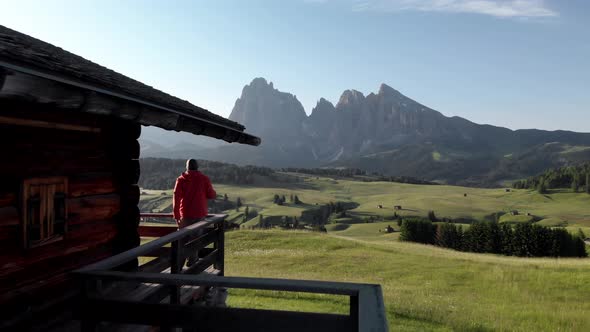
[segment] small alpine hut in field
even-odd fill
[[[140,225],[139,197],[140,155],[139,137],[142,125],[209,136],[229,142],[259,146],[260,139],[245,132],[243,126],[44,42],[4,27],[0,28],[0,185],[0,330],[67,331],[81,330],[88,331],[145,331],[154,326],[169,330],[176,328],[211,331],[388,331],[380,285],[292,280],[224,277],[225,237],[225,214],[210,214],[201,221],[181,229],[174,227]],[[331,294],[350,296],[350,314],[305,313],[285,311],[225,307],[225,290],[233,287],[238,288]],[[140,237],[152,239],[140,245]],[[187,257],[193,261],[185,266]]]

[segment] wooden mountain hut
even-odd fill
[[[138,205],[140,191],[138,187],[140,147],[138,141],[142,126],[155,126],[165,129],[209,136],[233,143],[260,145],[260,139],[245,132],[243,126],[47,43],[0,25],[0,195],[0,330],[58,330],[67,325],[69,330],[96,330],[98,321],[171,327],[196,327],[240,330],[249,323],[274,330],[281,324],[299,328],[311,315],[292,316],[263,311],[210,311],[181,306],[192,299],[183,297],[181,290],[214,286],[321,292],[357,296],[378,290],[373,301],[380,316],[378,324],[385,322],[379,288],[364,286],[317,285],[313,283],[294,281],[290,283],[252,280],[228,280],[223,277],[224,245],[224,215],[210,216],[207,220],[178,231],[174,228],[142,230]],[[375,320],[362,319],[362,311],[354,311],[350,316],[329,316],[318,314],[312,317],[318,327],[349,328],[351,320],[374,324]],[[184,260],[191,250],[199,250],[199,260],[185,269]],[[121,293],[119,283],[134,283],[134,293]],[[198,280],[205,269],[220,277],[214,279]],[[140,235],[158,238],[140,247]],[[235,317],[216,322],[205,317]],[[139,257],[150,257],[151,261],[139,264]],[[356,308],[363,307],[362,303],[351,302]],[[266,315],[266,321],[258,319],[260,314]]]

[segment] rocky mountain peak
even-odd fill
[[[312,110],[310,117],[310,119],[314,119],[323,114],[329,114],[334,113],[335,109],[334,105],[329,101],[323,98],[320,98],[316,105]]]
[[[272,82],[268,83],[266,79],[262,77],[256,77],[258,78],[254,78],[249,85],[252,87],[272,87]]]
[[[352,89],[353,90],[345,90],[341,96],[337,105],[337,107],[347,105],[352,105],[359,104],[363,102],[365,98],[363,94],[363,93],[360,92]]]
[[[230,115],[230,119],[241,123],[252,133],[260,136],[267,140],[273,140],[277,141],[286,140],[295,140],[295,138],[300,137],[302,124],[307,117],[301,104],[294,95],[275,89],[272,83],[263,78],[259,77],[254,79],[251,83],[245,86],[240,97],[236,101],[233,109]]]
[[[411,176],[457,184],[469,184],[476,183],[496,185],[497,181],[513,178],[522,178],[538,173],[548,166],[554,166],[580,160],[590,160],[590,152],[564,153],[572,146],[590,146],[590,135],[559,131],[551,132],[533,130],[517,131],[491,126],[479,125],[458,117],[449,118],[436,111],[409,98],[386,84],[381,84],[378,91],[365,96],[357,90],[344,90],[336,106],[324,98],[318,100],[309,117],[305,113],[303,107],[294,95],[275,89],[272,83],[263,78],[255,78],[244,88],[241,96],[237,100],[229,118],[245,125],[247,131],[262,138],[262,145],[257,148],[230,147],[220,146],[210,155],[219,160],[243,164],[258,164],[277,167],[356,167],[387,174]],[[191,148],[200,151],[205,149]],[[156,140],[160,146],[161,140]]]
[[[334,105],[329,101],[324,98],[319,98],[321,99],[317,102],[316,107],[317,108],[321,107],[322,108],[329,108],[333,109],[334,107]]]
[[[251,83],[245,86],[244,87],[242,91],[242,96],[249,94],[265,94],[272,93],[273,90],[274,92],[274,87],[272,82],[268,82],[265,78],[259,77],[252,80]]]
[[[378,95],[395,95],[399,94],[399,92],[391,87],[384,83],[383,82],[380,86],[378,93]]]

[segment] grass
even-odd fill
[[[564,227],[568,225],[567,221],[564,220],[560,218],[545,218],[547,219],[540,220],[537,224],[548,227]]]
[[[545,196],[530,190],[514,190],[470,188],[441,185],[436,186],[404,184],[385,182],[363,182],[308,176],[303,176],[303,182],[271,185],[264,187],[221,185],[214,185],[219,194],[227,193],[232,201],[241,197],[244,204],[266,216],[300,216],[302,211],[316,208],[316,204],[320,205],[338,201],[359,203],[358,207],[347,212],[351,218],[356,219],[372,216],[390,218],[395,213],[404,216],[427,216],[429,210],[435,211],[437,217],[462,218],[470,220],[480,220],[491,214],[498,212],[508,212],[514,210],[530,213],[542,219],[564,220],[570,226],[590,226],[590,194],[554,190]],[[155,208],[162,210],[169,208],[171,201],[171,191],[167,191],[167,196],[161,196],[158,191],[147,190],[148,195],[142,195],[142,202],[156,201]],[[291,194],[298,195],[304,205],[295,205],[290,203],[280,206],[272,203],[275,194],[284,195],[288,198]],[[404,210],[398,211],[393,210],[393,205],[401,205]],[[254,218],[249,225],[256,225],[258,218]],[[383,205],[382,210],[377,205]]]
[[[494,213],[516,210],[531,213],[543,220],[538,222],[547,226],[565,226],[571,232],[583,231],[590,236],[590,195],[556,190],[544,196],[529,190],[482,189],[447,186],[427,186],[380,182],[360,182],[310,176],[303,176],[303,182],[262,187],[219,185],[215,186],[219,194],[227,193],[232,201],[240,197],[244,203],[266,217],[299,216],[304,211],[331,202],[357,202],[359,207],[347,212],[348,217],[335,220],[326,226],[327,234],[298,231],[261,230],[242,230],[228,233],[226,239],[226,275],[377,283],[382,285],[388,320],[392,331],[583,331],[590,330],[590,259],[521,258],[459,252],[431,246],[400,242],[398,233],[378,232],[390,225],[398,230],[396,222],[352,223],[369,216],[390,218],[396,213],[405,216],[425,216],[432,209],[439,218],[445,217],[481,220]],[[264,291],[230,290],[229,306],[240,307],[342,313],[348,311],[348,301],[345,297]],[[171,191],[144,191],[142,206],[164,210],[170,207]],[[271,203],[275,194],[288,196],[297,194],[304,205],[286,204],[282,206]],[[239,219],[242,212],[230,211],[230,218]],[[505,215],[502,221],[515,222],[513,216]],[[254,217],[246,225],[256,225],[258,218]],[[402,211],[394,211],[393,205],[402,205]]]
[[[590,150],[590,146],[571,146],[567,145],[565,149],[561,152],[559,153],[564,154],[573,153],[582,152]]]
[[[434,161],[441,161],[442,157],[441,153],[437,151],[433,151],[435,152],[432,152],[432,157]]]
[[[508,214],[501,216],[499,220],[500,223],[526,223],[534,221],[535,218],[533,216],[521,215],[513,215]]]
[[[316,233],[285,231],[247,231],[230,232],[227,236],[226,275],[377,283],[382,285],[389,324],[392,331],[508,330],[513,331],[583,331],[590,329],[590,302],[587,297],[590,292],[590,259],[529,259],[457,252],[435,247],[395,241],[395,234],[375,235],[373,227],[382,227],[387,223],[350,225],[346,229],[325,235]],[[231,291],[227,302],[230,306],[345,313],[348,305],[346,298],[273,292]]]

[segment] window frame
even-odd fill
[[[68,178],[63,176],[31,178],[23,180],[21,194],[21,221],[22,243],[25,249],[35,248],[59,241],[63,240],[67,232],[68,209],[67,205],[68,183]],[[32,230],[34,227],[38,227],[38,238],[31,240]],[[56,231],[55,226],[61,227]],[[56,211],[57,208],[62,211]]]

